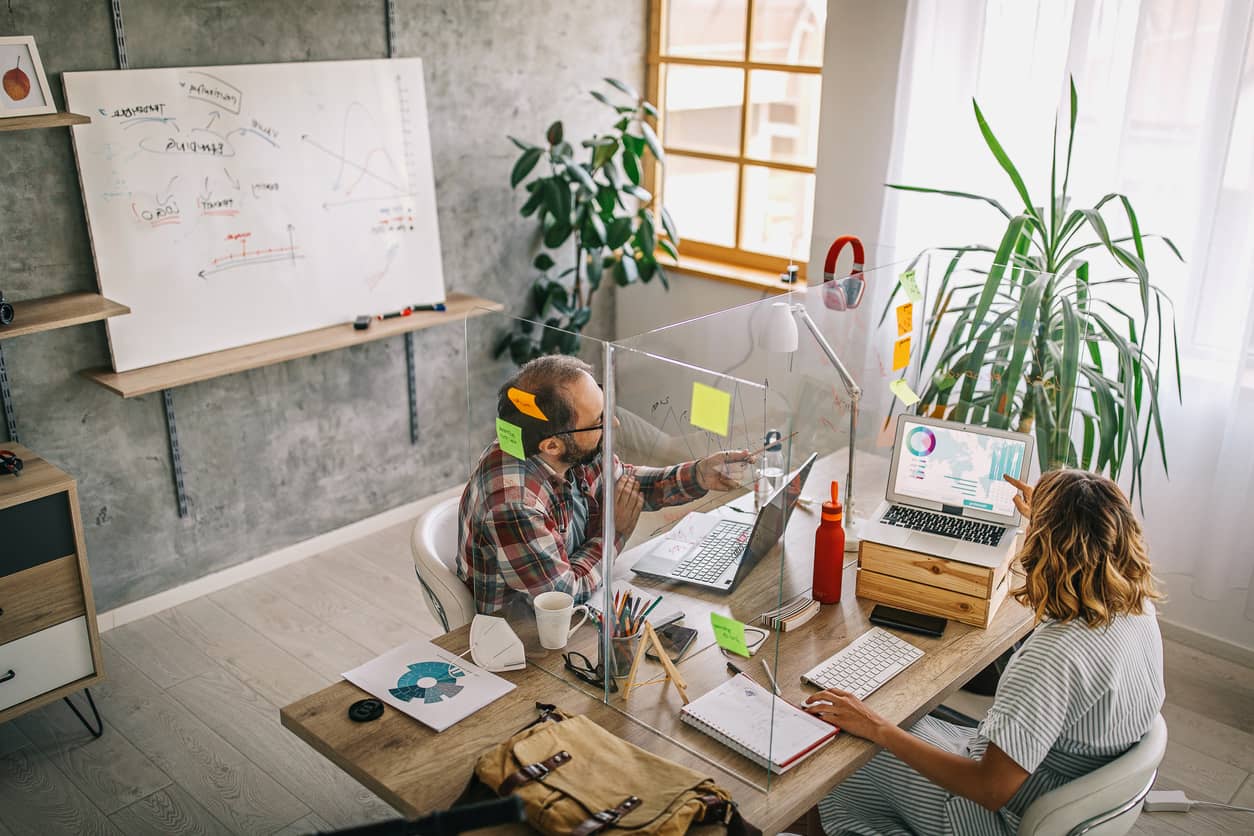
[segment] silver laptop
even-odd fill
[[[817,455],[813,452],[795,474],[775,491],[759,510],[753,524],[729,520],[721,521],[689,552],[679,559],[650,554],[637,561],[631,568],[634,573],[679,583],[690,584],[729,593],[773,547],[781,538]]]
[[[899,415],[885,500],[859,529],[860,538],[868,541],[987,567],[1000,566],[1012,546],[1022,518],[1012,502],[1017,490],[1001,477],[1006,474],[1021,480],[1027,476],[1035,442],[1030,435],[919,416]]]

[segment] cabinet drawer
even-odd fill
[[[74,529],[67,492],[60,492],[0,510],[0,578],[76,552]]]
[[[82,615],[86,613],[77,557],[71,554],[18,573],[0,577],[0,645]]]
[[[0,711],[95,673],[86,618],[82,616],[35,633],[0,646],[0,693]]]

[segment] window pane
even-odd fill
[[[665,146],[705,152],[738,155],[739,149],[744,77],[743,70],[729,68],[664,65],[664,95],[663,137]]]
[[[663,203],[674,219],[679,235],[684,239],[730,247],[735,247],[735,218],[737,175],[737,164],[668,154],[664,173]]]
[[[765,63],[782,63],[818,66],[822,64],[826,5],[825,0],[755,0],[750,60]]]
[[[759,166],[745,166],[744,176],[742,236],[741,249],[790,258],[799,263],[807,261],[810,243],[815,175],[766,168]]]
[[[794,163],[812,166],[816,164],[821,82],[820,75],[765,71],[750,71],[748,136],[745,151],[747,157],[772,161]]]
[[[662,34],[661,51],[664,55],[738,61],[743,61],[745,56],[746,16],[747,0],[670,0],[665,4],[668,11]]]

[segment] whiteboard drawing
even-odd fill
[[[64,73],[67,107],[92,116],[92,124],[73,127],[74,145],[101,293],[131,308],[132,313],[106,322],[115,370],[120,372],[352,321],[355,317],[445,301],[445,297],[421,59],[391,59]]]

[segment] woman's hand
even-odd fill
[[[1016,495],[1013,500],[1015,506],[1025,519],[1030,518],[1031,514],[1031,507],[1033,492],[1033,488],[1025,483],[1006,474],[1002,477],[1019,490],[1022,495]]]
[[[835,688],[831,688],[812,695],[805,700],[803,707],[805,711],[844,731],[882,745],[881,730],[887,725],[887,721],[870,709],[851,693]]]

